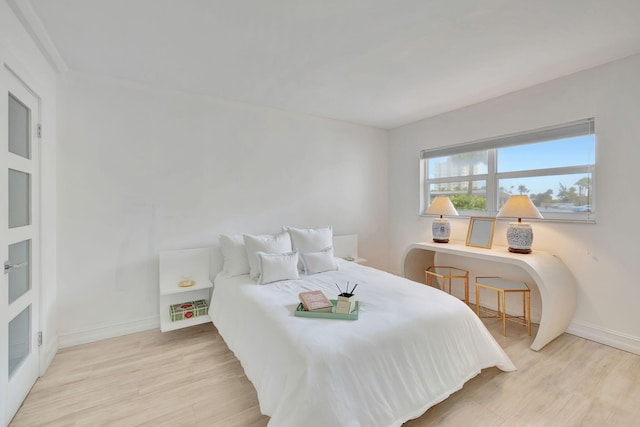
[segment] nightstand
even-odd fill
[[[349,256],[342,258],[347,261],[356,263],[361,264],[367,262],[367,259],[359,257],[354,257]]]
[[[212,321],[208,314],[171,322],[170,311],[170,305],[204,299],[209,306],[213,285],[209,276],[210,249],[206,248],[165,251],[160,252],[159,259],[159,298],[160,330],[164,332],[191,326]],[[189,287],[180,287],[179,283],[184,280],[193,280],[195,284]]]

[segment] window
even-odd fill
[[[546,220],[595,221],[594,175],[595,171],[595,128],[594,119],[587,119],[558,126],[470,143],[421,152],[421,212],[425,211],[431,201],[437,196],[449,196],[460,215],[479,216],[495,216],[511,194],[527,194]]]

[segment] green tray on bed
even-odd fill
[[[320,312],[306,311],[302,305],[303,304],[298,305],[294,313],[294,315],[298,317],[321,318],[333,319],[346,320],[357,320],[360,303],[360,301],[355,301],[355,308],[348,314],[344,314],[332,312]],[[334,311],[338,300],[330,299],[334,307]]]

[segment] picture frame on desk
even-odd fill
[[[493,241],[496,219],[487,217],[471,217],[470,219],[468,231],[465,244],[467,246],[491,249]]]

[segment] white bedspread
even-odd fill
[[[210,311],[211,319],[229,347],[241,362],[247,376],[256,388],[262,413],[271,417],[269,425],[274,427],[395,426],[418,416],[462,387],[464,383],[485,368],[495,366],[504,371],[515,370],[514,365],[470,308],[458,299],[436,289],[377,270],[341,261],[339,271],[322,273],[295,280],[259,285],[247,275],[230,278],[216,277]],[[359,319],[354,321],[295,317],[293,313],[298,303],[298,292],[321,288],[330,299],[337,296],[336,282],[343,289],[348,279],[350,287],[358,283],[356,294],[360,303]]]

